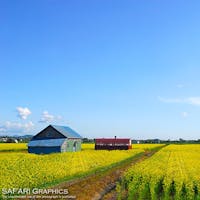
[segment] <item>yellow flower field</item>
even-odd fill
[[[135,149],[139,149],[150,150],[158,148],[163,146],[166,144],[132,144],[132,148]]]
[[[101,150],[97,151],[93,150],[86,150],[78,152],[73,152],[61,153],[45,155],[40,155],[30,154],[21,152],[12,153],[8,152],[0,154],[0,190],[3,188],[25,188],[42,187],[46,187],[78,176],[87,174],[95,171],[101,169],[109,167],[116,163],[137,155],[138,154],[144,152],[142,149],[137,149],[133,150],[119,150],[111,151]]]
[[[128,199],[176,199],[185,200],[200,199],[200,178],[199,174],[200,170],[200,145],[169,145],[158,152],[150,158],[142,162],[137,164],[129,169],[125,176],[121,185],[126,185],[126,189],[128,190]],[[120,197],[120,191],[119,194]]]
[[[132,148],[135,149],[150,150],[164,146],[166,144],[132,144]],[[95,146],[94,143],[83,143],[82,146],[82,150],[94,149]]]
[[[3,151],[16,151],[27,150],[27,143],[0,143],[0,152]]]
[[[14,151],[27,150],[27,143],[0,143],[0,152],[5,151]],[[151,150],[156,148],[159,147],[163,146],[165,144],[132,144],[132,148],[135,149]],[[90,150],[94,149],[95,145],[94,143],[84,143],[80,146],[82,146],[82,150]]]

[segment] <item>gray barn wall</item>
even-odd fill
[[[77,139],[73,138],[75,139],[71,138],[69,138],[62,144],[61,148],[61,152],[70,152],[77,151],[81,151],[81,139]],[[76,146],[74,149],[74,144],[76,141]]]

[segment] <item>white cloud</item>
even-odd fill
[[[0,125],[0,133],[8,134],[12,134],[12,133],[16,134],[27,133],[32,130],[34,126],[33,122],[29,121],[31,122],[24,123],[14,122],[9,121],[5,122],[1,127]]]
[[[25,108],[21,107],[17,107],[16,109],[18,113],[18,117],[21,119],[25,119],[23,120],[27,119],[27,118],[31,113],[31,112],[26,106]]]
[[[179,88],[183,88],[185,86],[182,84],[177,84],[176,87]]]
[[[49,112],[48,111],[44,111],[42,114],[42,117],[40,121],[38,122],[49,123],[47,122],[52,122],[54,119],[55,118],[54,115],[49,114]]]
[[[187,97],[187,102],[190,104],[200,106],[200,97],[189,97],[188,99]]]
[[[44,123],[49,123],[53,121],[58,121],[62,120],[62,116],[56,116],[51,114],[50,115],[48,111],[43,111],[42,116],[39,122]]]
[[[63,120],[62,116],[59,115],[55,118],[58,120]]]
[[[164,98],[159,96],[158,98],[161,102],[168,103],[182,103],[185,101],[183,99],[177,98]]]
[[[168,103],[179,103],[190,104],[196,106],[200,106],[200,97],[196,97],[180,98],[166,98],[158,97],[158,98],[161,102]]]
[[[188,116],[188,112],[185,112],[185,111],[181,113],[181,115],[183,118],[187,118]]]

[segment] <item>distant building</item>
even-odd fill
[[[117,150],[117,149],[121,150],[125,150],[132,149],[131,139],[127,138],[118,138],[114,137],[116,138],[99,138],[95,139],[95,150]]]
[[[1,139],[0,137],[0,142],[7,142],[8,138],[6,137],[2,137]]]
[[[67,152],[80,151],[81,149],[81,143],[82,137],[76,132],[70,128],[69,127],[53,125],[50,125],[34,136],[33,137],[28,144],[28,151],[29,153],[42,154],[46,154],[60,152]]]

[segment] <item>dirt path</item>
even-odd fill
[[[59,188],[68,189],[69,191],[69,195],[75,196],[77,198],[72,198],[70,199],[81,200],[115,200],[116,198],[116,191],[115,193],[116,182],[121,178],[123,174],[130,166],[142,161],[148,158],[158,151],[146,151],[146,152],[138,157],[133,158],[133,159],[118,166],[108,170],[104,172],[98,172],[98,173],[82,179],[69,182],[65,182],[54,187],[52,188]]]

